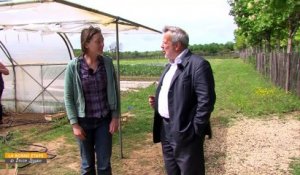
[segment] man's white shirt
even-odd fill
[[[169,115],[168,100],[168,95],[171,83],[171,82],[176,71],[178,66],[176,66],[182,62],[182,56],[186,54],[188,51],[188,49],[186,49],[183,51],[175,58],[174,63],[169,63],[171,64],[170,68],[166,74],[165,75],[162,81],[163,81],[162,84],[158,99],[158,111],[161,116],[165,118],[169,118],[170,117]]]

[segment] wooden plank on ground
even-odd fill
[[[55,120],[60,119],[66,116],[66,113],[65,112],[62,112],[58,113],[49,115],[45,115],[45,120],[50,121],[51,121]]]

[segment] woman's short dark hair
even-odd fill
[[[81,31],[81,49],[83,54],[87,52],[86,51],[85,44],[90,42],[92,38],[94,35],[100,33],[98,34],[102,34],[101,31],[101,29],[97,27],[90,26],[89,28],[86,28]]]

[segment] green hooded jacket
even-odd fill
[[[65,76],[64,87],[64,96],[65,106],[67,114],[70,124],[74,124],[78,122],[77,116],[82,118],[85,117],[85,101],[83,92],[82,85],[79,73],[80,69],[80,59],[84,59],[81,57],[75,59],[68,63],[66,70]],[[119,117],[119,113],[118,109],[120,104],[118,98],[118,91],[116,77],[112,59],[104,56],[100,59],[103,59],[106,71],[107,77],[107,95],[112,117],[117,118]]]

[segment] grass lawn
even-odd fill
[[[212,117],[224,126],[229,126],[232,120],[242,115],[251,118],[265,118],[273,114],[283,114],[287,112],[296,111],[300,110],[300,99],[292,94],[287,94],[281,89],[275,87],[267,80],[254,70],[252,65],[244,63],[239,59],[210,59],[215,78],[216,86],[217,99],[214,111]],[[121,99],[122,103],[121,109],[122,113],[128,112],[134,115],[122,124],[123,147],[124,156],[126,157],[131,151],[142,147],[146,136],[152,131],[153,112],[148,103],[148,95],[155,94],[155,86],[153,85],[145,89],[142,89],[138,92],[130,92],[122,93]],[[72,134],[70,125],[64,119],[54,123],[51,127],[44,131],[42,127],[31,130],[25,131],[13,130],[13,138],[6,144],[0,143],[0,159],[3,158],[3,153],[14,150],[10,147],[19,147],[21,142],[26,142],[30,143],[39,142],[49,142],[54,140],[59,137],[64,137],[68,145],[77,146]],[[159,67],[149,76],[157,78],[166,62],[166,59],[150,60],[121,60],[121,66],[138,65],[141,69],[142,75],[147,74],[147,69],[142,68],[149,66]],[[120,174],[122,170],[121,162],[119,158],[119,148],[118,135],[114,135],[113,158],[113,166],[115,174]],[[294,174],[299,174],[300,165],[299,164],[299,158],[295,158],[295,160],[291,165]],[[75,148],[68,152],[61,150],[60,153],[63,156],[71,152],[78,155],[78,150]],[[134,73],[128,76],[142,76]],[[73,171],[69,170],[67,174],[72,174]],[[62,172],[66,171],[62,165]],[[50,169],[48,174],[53,174]]]

